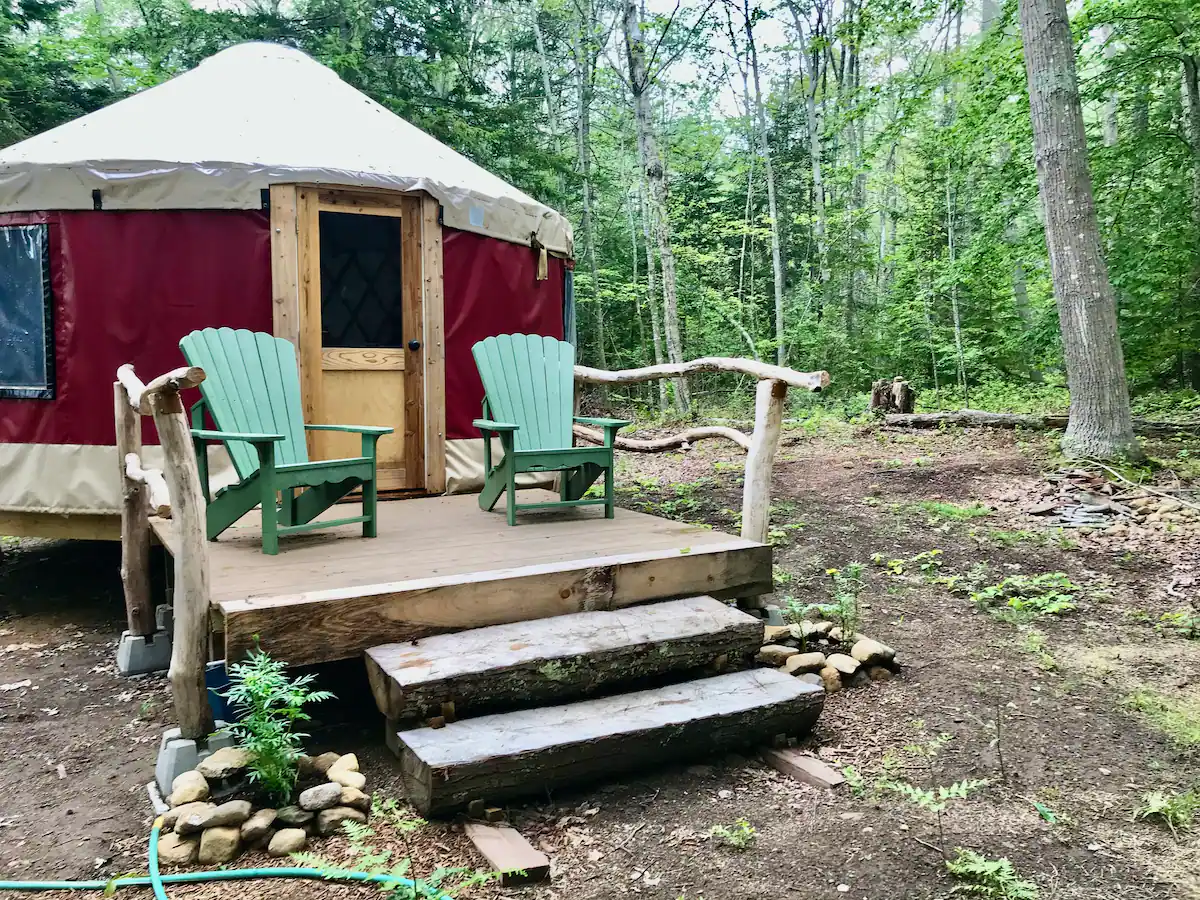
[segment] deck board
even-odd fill
[[[507,526],[501,504],[492,514],[479,510],[474,494],[383,502],[379,506],[379,538],[362,539],[359,526],[343,526],[281,539],[278,556],[262,555],[257,511],[249,515],[210,544],[210,591],[224,628],[227,659],[240,658],[259,635],[264,648],[295,664],[347,658],[378,644],[417,639],[431,634],[594,609],[616,608],[650,600],[705,594],[728,597],[770,591],[770,548],[701,527],[622,509],[609,521],[598,507],[522,513],[518,527]],[[169,548],[174,543],[171,520],[151,519],[156,536]],[[335,519],[353,513],[353,505],[341,505],[323,514]]]

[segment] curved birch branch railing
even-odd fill
[[[150,515],[169,515],[174,519],[178,545],[172,548],[174,576],[172,655],[168,673],[182,738],[198,740],[208,737],[215,727],[204,678],[208,652],[208,553],[205,524],[206,506],[202,493],[195,451],[179,391],[199,385],[206,375],[200,367],[181,367],[143,384],[128,363],[117,370],[114,394],[118,460],[123,488],[121,575],[131,633],[142,635],[153,634],[155,625],[149,586]],[[147,468],[142,462],[141,415],[152,415],[164,455],[164,471]]]
[[[757,379],[754,428],[750,437],[730,428],[719,426],[698,427],[666,438],[643,440],[617,437],[617,448],[641,452],[652,452],[674,448],[695,440],[710,438],[724,438],[732,441],[747,450],[742,511],[742,537],[763,543],[767,541],[769,529],[770,491],[774,459],[780,436],[788,386],[819,392],[829,385],[830,377],[826,371],[805,372],[743,358],[706,357],[683,363],[664,364],[613,372],[576,365],[574,372],[576,382],[595,384],[617,384],[676,378],[698,372],[725,372],[752,376]],[[574,432],[584,439],[599,442],[599,434],[577,425]]]

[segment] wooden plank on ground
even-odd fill
[[[478,797],[493,803],[525,795],[544,795],[547,790],[609,777],[659,764],[759,744],[777,734],[801,736],[813,728],[824,703],[824,689],[775,670],[755,669],[669,686],[564,705],[487,716],[451,723],[439,729],[424,728],[398,732],[402,768],[410,799],[423,813],[442,814],[455,811]]]
[[[541,881],[548,877],[550,862],[546,854],[532,846],[521,834],[511,827],[487,825],[473,822],[465,825],[465,833],[488,863],[491,871],[500,873],[502,887]]]
[[[371,687],[381,712],[395,720],[440,714],[445,702],[452,702],[456,716],[473,715],[491,709],[531,706],[580,697],[623,683],[627,684],[671,672],[698,672],[723,657],[731,669],[741,668],[757,652],[762,641],[762,621],[711,597],[695,597],[612,611],[585,612],[434,636],[415,642],[389,644],[367,649],[366,658]]]
[[[671,549],[452,575],[365,586],[310,591],[293,595],[235,600],[219,603],[225,624],[227,661],[237,661],[258,643],[274,657],[298,665],[352,657],[378,644],[417,640],[438,633],[586,611],[620,608],[649,599],[642,584],[659,584],[659,599],[707,593],[751,592],[770,571],[770,547],[732,538],[726,542],[706,545],[687,554]],[[635,571],[633,591],[622,588],[629,580],[626,570]]]
[[[841,774],[823,762],[795,748],[770,748],[762,751],[763,758],[774,769],[799,781],[816,787],[834,788],[846,781]]]

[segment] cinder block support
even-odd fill
[[[120,639],[117,650],[117,663],[119,675],[130,676],[168,670],[171,659],[172,647],[170,634],[165,631],[156,631],[153,635],[143,636],[125,630]]]
[[[180,727],[171,728],[165,731],[161,743],[155,771],[156,782],[163,798],[170,794],[173,781],[180,774],[196,767],[199,762],[219,749],[234,746],[235,742],[233,736],[226,730],[226,723],[218,720],[216,724],[216,731],[205,740],[198,741],[182,738]]]

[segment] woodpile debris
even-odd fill
[[[902,376],[896,376],[893,380],[881,379],[873,382],[871,391],[869,407],[871,412],[882,415],[887,414],[912,414],[915,404],[916,392]]]
[[[1132,528],[1146,527],[1200,533],[1200,506],[1184,498],[1172,496],[1168,492],[1133,486],[1123,488],[1097,472],[1085,469],[1071,469],[1046,475],[1038,497],[1024,509],[1028,514],[1039,517],[1047,525],[1113,534],[1120,534]]]

